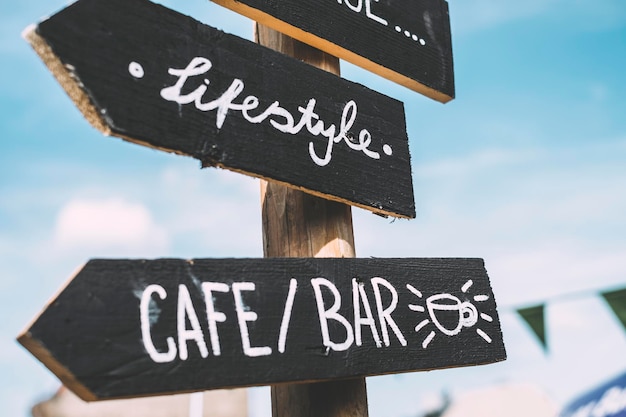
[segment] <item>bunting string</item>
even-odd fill
[[[526,324],[533,334],[534,334],[541,345],[546,354],[549,350],[546,329],[545,308],[548,303],[552,303],[566,299],[586,297],[592,295],[599,296],[605,301],[607,305],[626,332],[626,287],[622,288],[603,291],[588,291],[564,294],[521,308],[514,308],[514,310]]]

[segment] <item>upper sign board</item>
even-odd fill
[[[479,259],[422,259],[263,258],[259,259],[233,259],[91,260],[19,338],[20,342],[60,378],[64,384],[86,400],[141,396],[221,388],[323,380],[484,364],[504,360],[506,356],[495,302],[483,261]]]
[[[455,93],[449,12],[447,2],[443,0],[211,0],[292,37],[373,72],[436,100],[444,103],[454,98]]]
[[[415,217],[415,210],[408,143],[403,103],[246,40],[225,33],[146,0],[81,0],[29,30],[25,35],[89,121],[106,134],[144,145],[197,158],[206,166],[216,166],[281,183],[313,194],[365,208],[380,214],[409,218]]]

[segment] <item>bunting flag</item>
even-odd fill
[[[543,349],[547,354],[548,350],[545,320],[545,308],[546,304],[551,303],[557,300],[551,299],[530,307],[522,308],[516,308],[515,311],[526,323],[537,338],[541,344]],[[594,292],[594,294],[599,294],[605,301],[626,332],[626,287],[616,290],[602,291]],[[574,294],[567,294],[568,298],[575,296],[589,296],[589,292]],[[562,294],[557,298],[563,298]]]
[[[539,340],[545,352],[548,352],[545,328],[545,304],[541,304],[536,306],[526,308],[518,309],[517,312],[528,325]]]
[[[614,291],[600,293],[624,328],[626,331],[626,288]]]

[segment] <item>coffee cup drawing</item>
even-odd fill
[[[408,308],[412,311],[419,313],[428,313],[429,318],[422,319],[415,327],[416,334],[426,328],[427,333],[422,342],[422,346],[425,350],[435,338],[436,331],[427,329],[430,324],[434,324],[435,328],[445,335],[452,337],[458,335],[465,328],[477,326],[480,320],[490,323],[494,321],[493,317],[480,311],[471,301],[462,301],[457,297],[448,293],[435,294],[425,299],[425,305],[421,304],[424,297],[421,291],[407,283],[406,288],[420,300],[420,304],[409,304]],[[486,343],[493,343],[491,338],[482,328],[477,327],[475,331]],[[486,302],[490,297],[484,293],[472,296],[473,301],[477,303]],[[462,293],[467,294],[473,286],[473,280],[468,280],[461,288]]]
[[[433,323],[441,332],[449,336],[454,336],[460,333],[463,327],[472,327],[478,322],[478,312],[475,306],[471,303],[467,301],[463,302],[457,297],[450,294],[438,294],[430,297],[426,300],[427,308],[431,319]]]

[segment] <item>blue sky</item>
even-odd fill
[[[453,394],[505,382],[537,384],[557,405],[626,369],[626,333],[597,295],[598,291],[626,286],[626,7],[622,0],[525,0],[450,0],[457,98],[445,106],[342,62],[342,76],[405,102],[412,159],[418,219],[392,221],[353,208],[357,255],[386,257],[484,257],[498,303],[509,359],[504,363],[481,367],[370,378],[368,384],[371,416],[408,417],[428,407],[445,390]],[[55,378],[13,340],[80,265],[94,257],[262,257],[258,180],[214,169],[200,170],[196,160],[159,152],[103,136],[86,122],[20,34],[26,26],[66,5],[64,1],[25,0],[0,4],[0,133],[0,316],[0,402],[7,416],[26,417],[31,404],[48,395],[59,385]],[[206,0],[162,3],[206,23],[242,37],[251,38],[252,23]],[[547,325],[550,353],[546,355],[514,312],[516,308],[547,301]],[[254,391],[259,415],[268,414],[266,390]]]

